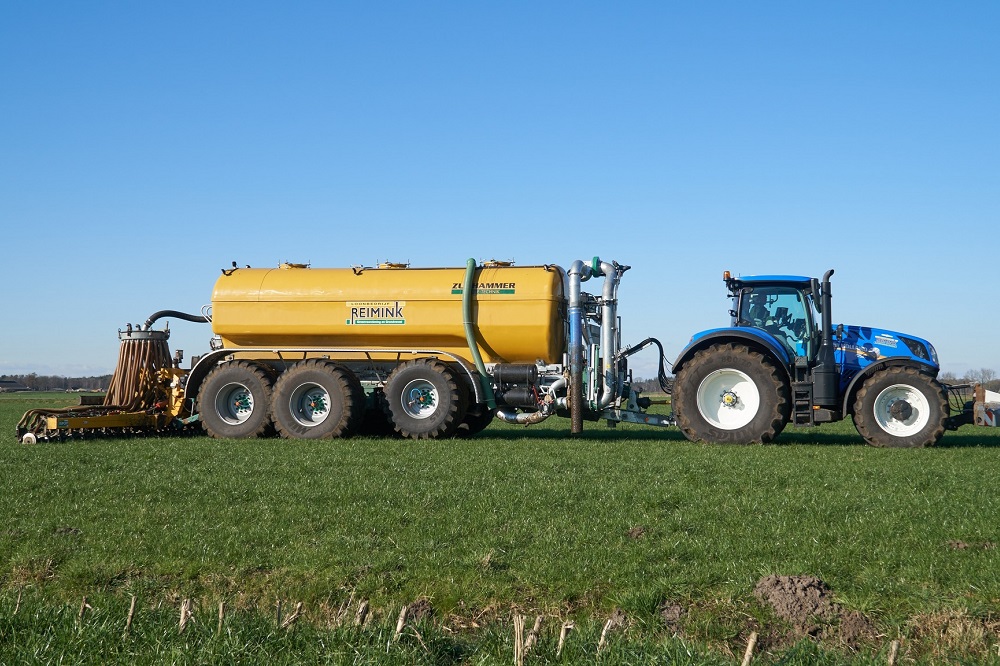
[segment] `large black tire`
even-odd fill
[[[417,359],[402,364],[395,369],[389,377],[385,389],[385,394],[396,432],[405,437],[416,439],[431,439],[453,436],[465,417],[468,397],[466,387],[458,382],[447,365],[435,359]]]
[[[934,446],[943,434],[948,414],[948,401],[943,387],[933,378],[911,367],[891,367],[876,372],[865,380],[855,399],[853,418],[858,431],[870,445],[878,447],[895,447],[916,448]]]
[[[243,439],[265,436],[272,424],[269,413],[272,391],[272,378],[262,367],[248,361],[232,361],[218,366],[207,375],[198,393],[197,410],[204,428],[211,437]]]
[[[495,410],[491,409],[485,405],[476,405],[469,408],[463,421],[459,426],[456,433],[456,437],[463,438],[472,437],[487,428],[493,421],[495,417]]]
[[[762,354],[739,344],[718,344],[698,352],[677,374],[672,399],[675,418],[684,435],[690,440],[733,444],[768,443],[778,436],[790,418],[791,405],[788,385],[779,368]]]
[[[347,369],[326,360],[306,360],[295,365],[280,376],[274,387],[272,414],[278,431],[283,438],[306,439],[321,439],[347,436],[354,433],[362,420],[365,401],[364,392],[359,380]]]
[[[359,434],[367,436],[375,436],[380,437],[396,435],[392,417],[383,388],[376,387],[368,397],[362,421],[359,428]]]

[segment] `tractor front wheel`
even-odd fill
[[[865,380],[855,399],[853,418],[858,431],[870,445],[878,447],[894,447],[917,448],[934,446],[943,434],[948,413],[948,403],[943,389],[934,378],[908,367],[891,367],[875,373]]]
[[[762,354],[739,344],[718,344],[698,352],[677,374],[673,396],[675,419],[684,434],[689,440],[735,444],[768,443],[778,436],[790,418],[791,407],[788,385],[777,367]]]

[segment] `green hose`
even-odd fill
[[[487,405],[492,410],[497,408],[492,387],[476,340],[473,317],[473,295],[476,291],[475,286],[475,272],[477,267],[475,259],[471,258],[467,262],[467,268],[463,288],[463,297],[462,301],[464,326],[467,342],[480,378],[480,382],[487,399]]]

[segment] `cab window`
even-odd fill
[[[739,325],[757,328],[767,331],[784,346],[794,356],[812,357],[812,345],[810,309],[801,291],[787,287],[760,287],[744,289],[740,298]]]

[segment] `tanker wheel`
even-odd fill
[[[453,436],[465,417],[468,397],[465,387],[458,382],[447,365],[435,359],[417,359],[402,364],[396,368],[388,378],[385,393],[395,430],[403,436],[414,439],[429,439]]]
[[[198,395],[197,410],[204,428],[211,437],[244,439],[263,436],[272,424],[268,413],[272,390],[271,376],[260,366],[248,361],[234,361],[217,366],[207,375]]]
[[[343,437],[354,433],[362,419],[364,404],[364,393],[361,384],[350,371],[334,363],[323,360],[306,360],[283,372],[274,386],[273,415],[276,427],[282,437],[300,439],[317,439]]]
[[[463,438],[474,436],[488,427],[493,421],[495,417],[495,410],[489,408],[485,405],[477,405],[469,408],[463,421],[457,429],[456,436]]]
[[[370,395],[370,403],[365,410],[359,430],[359,434],[370,436],[386,436],[396,434],[388,404],[383,388],[377,386]]]
[[[788,385],[777,367],[762,354],[738,344],[719,344],[700,351],[677,373],[673,401],[676,421],[684,434],[689,440],[735,444],[768,443],[778,436],[790,418],[791,408]]]
[[[933,378],[909,367],[895,367],[878,371],[865,380],[855,399],[853,418],[858,431],[870,445],[880,447],[897,447],[917,448],[935,445],[944,433],[948,410],[947,399],[943,389]]]

